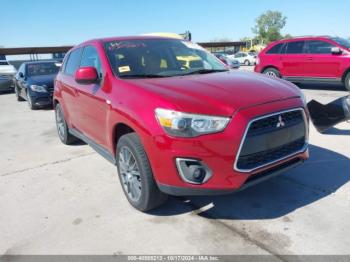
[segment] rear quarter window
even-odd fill
[[[267,54],[280,54],[281,52],[282,46],[283,48],[284,43],[281,43],[277,44],[271,47],[266,53]]]

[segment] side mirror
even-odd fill
[[[25,77],[24,76],[23,72],[19,72],[19,77],[21,78]]]
[[[332,47],[331,49],[331,53],[335,55],[343,54],[342,53],[343,51],[338,47]]]
[[[75,74],[75,81],[80,84],[90,84],[97,83],[99,78],[98,75],[97,71],[95,67],[82,67],[78,69]]]

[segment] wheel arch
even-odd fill
[[[53,107],[55,108],[57,104],[59,104],[60,103],[57,98],[54,98],[53,103]]]
[[[271,68],[276,69],[274,70],[278,70],[278,71],[281,75],[281,72],[279,68],[273,65],[268,65],[264,67],[263,67],[261,71],[262,74],[266,69]]]
[[[126,134],[133,133],[133,132],[137,133],[135,129],[129,125],[123,122],[118,122],[120,123],[116,123],[113,128],[112,140],[113,140],[115,145],[117,145],[118,142],[121,137]]]
[[[350,72],[350,67],[346,69],[343,74],[341,79],[342,83],[345,83],[345,79],[346,77]]]

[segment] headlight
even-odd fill
[[[190,114],[169,110],[158,108],[155,111],[156,119],[157,117],[159,123],[169,135],[180,137],[193,137],[205,134],[214,133],[224,130],[228,123],[231,118],[211,116],[204,115]]]
[[[46,88],[45,87],[45,86],[34,85],[30,85],[31,90],[35,92],[47,92]]]

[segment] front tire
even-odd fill
[[[344,81],[346,82],[344,83],[347,90],[350,92],[350,71],[346,76]]]
[[[143,146],[139,138],[136,133],[129,133],[121,137],[117,145],[116,156],[118,172],[119,178],[125,195],[132,206],[138,210],[144,212],[155,208],[161,205],[166,201],[167,197],[165,194],[160,191],[154,179],[151,167],[147,156]]]
[[[18,89],[19,88],[15,85],[14,89],[16,97],[16,100],[19,101],[24,101],[24,100],[20,95]]]
[[[27,102],[30,109],[32,110],[36,110],[37,108],[33,103],[32,99],[28,91],[26,94],[27,98]]]
[[[264,74],[270,77],[275,78],[280,78],[281,76],[280,72],[277,69],[273,68],[268,68],[264,70],[263,73]]]
[[[69,133],[69,130],[61,107],[58,103],[55,107],[55,114],[56,124],[58,135],[60,139],[63,144],[70,145],[76,143],[79,139]]]

